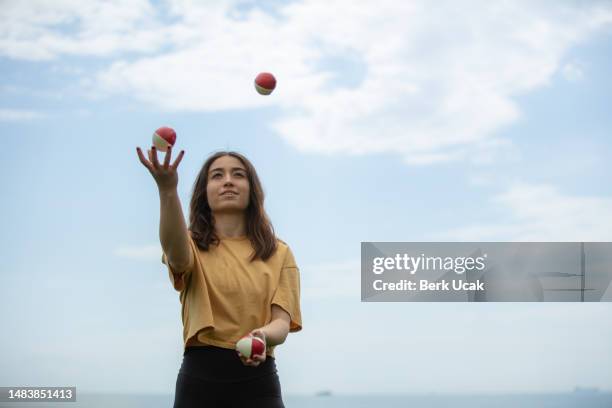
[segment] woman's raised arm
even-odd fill
[[[158,186],[160,201],[160,224],[159,233],[161,246],[168,259],[169,263],[178,271],[183,270],[193,261],[188,239],[188,232],[177,191],[178,179],[178,166],[184,154],[184,150],[180,152],[174,163],[170,166],[171,146],[168,147],[163,165],[158,162],[156,149],[154,146],[148,151],[149,161],[143,156],[141,149],[137,146],[137,153],[142,164],[150,171]]]

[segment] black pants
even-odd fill
[[[256,367],[245,366],[241,361],[235,350],[212,346],[192,346],[185,348],[182,364],[176,382],[174,408],[228,408],[239,407],[244,408],[246,403],[251,408],[284,408],[281,392],[281,388],[274,358],[267,356],[265,362]]]

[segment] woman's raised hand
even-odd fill
[[[171,151],[171,146],[169,146],[165,155],[164,163],[160,165],[157,155],[157,150],[154,145],[148,152],[149,161],[145,158],[139,146],[137,149],[138,156],[142,164],[149,170],[156,182],[160,191],[166,191],[176,189],[178,184],[178,175],[177,168],[184,155],[184,150],[181,151],[172,165],[170,165]]]

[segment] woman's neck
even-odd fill
[[[240,237],[246,235],[245,215],[241,211],[240,213],[215,213],[213,214],[215,230],[220,236],[229,238]]]

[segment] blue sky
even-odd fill
[[[167,124],[178,131],[177,148],[187,151],[179,168],[179,192],[186,215],[193,179],[209,153],[221,149],[237,149],[252,160],[265,187],[267,209],[278,235],[292,247],[301,270],[303,329],[275,351],[285,393],[311,393],[324,388],[344,393],[563,391],[578,385],[612,389],[612,347],[611,304],[468,304],[360,303],[360,241],[612,241],[611,134],[612,8],[604,2],[579,3],[515,2],[504,4],[442,2],[434,9],[419,1],[354,5],[346,2],[217,2],[214,6],[185,1],[79,2],[63,1],[32,5],[6,1],[0,9],[0,121],[5,131],[2,167],[3,265],[0,299],[4,334],[0,341],[0,385],[75,385],[82,391],[173,392],[182,353],[180,305],[160,258],[158,235],[159,203],[153,179],[137,159],[135,147],[148,148],[153,130]],[[257,95],[251,81],[260,70],[274,72],[279,82],[272,96]]]

